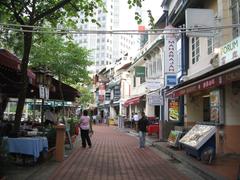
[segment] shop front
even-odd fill
[[[129,99],[125,101],[124,106],[126,108],[130,108],[126,111],[130,113],[126,115],[128,116],[127,117],[131,118],[131,114],[134,113],[139,113],[144,111],[145,113],[146,101],[146,96],[144,95],[140,95],[142,96],[137,96]]]
[[[185,128],[189,129],[196,124],[202,124],[213,125],[217,127],[216,138],[216,149],[217,153],[240,153],[240,141],[238,137],[240,129],[240,113],[239,109],[240,105],[240,61],[238,60],[217,68],[203,75],[185,82],[168,91],[167,96],[171,99],[176,99],[181,96],[184,96],[184,102],[185,100],[184,109],[185,114],[184,123]],[[175,105],[173,105],[173,110],[169,106],[169,118],[176,119],[177,115]]]

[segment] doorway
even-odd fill
[[[205,122],[209,122],[210,120],[210,96],[204,96],[203,99],[203,121]]]

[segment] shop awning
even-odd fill
[[[124,104],[125,108],[126,107],[130,105],[134,105],[139,104],[141,99],[143,96],[143,95],[135,97],[134,97],[127,100]]]
[[[167,97],[172,97],[172,98],[196,92],[214,88],[236,81],[240,80],[240,59],[235,61],[234,61],[223,66],[221,66],[213,70],[202,75],[185,82],[182,83],[167,91]]]
[[[4,49],[0,49],[0,65],[4,66],[8,68],[14,69],[15,70],[20,71],[20,69],[21,61],[15,56],[8,51]],[[29,79],[30,77],[30,82],[32,85],[34,78],[35,80],[36,76],[29,68],[27,72]]]

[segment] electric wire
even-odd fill
[[[12,24],[0,23],[0,25],[1,31],[6,30],[14,31],[19,32],[43,33],[54,34],[111,34],[122,35],[120,34],[129,35],[133,35],[150,34],[148,35],[155,34],[177,34],[193,32],[200,32],[198,33],[205,32],[212,32],[224,29],[231,28],[236,28],[240,27],[240,24],[234,24],[221,26],[207,27],[202,27],[198,26],[191,28],[180,27],[174,28],[156,29],[136,30],[128,30],[124,29],[118,30],[90,30],[76,29],[56,28],[47,27],[35,26],[26,25]]]

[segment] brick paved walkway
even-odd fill
[[[138,148],[138,139],[130,136],[120,131],[116,127],[98,126],[94,126],[94,134],[92,137],[93,147],[84,149],[81,147],[75,147],[74,151],[66,160],[62,162],[51,176],[50,179],[93,180],[122,180],[120,179],[129,180],[158,180],[165,179],[163,180],[178,179],[187,179],[184,175],[179,172],[167,161],[163,159],[149,148],[141,149]]]

